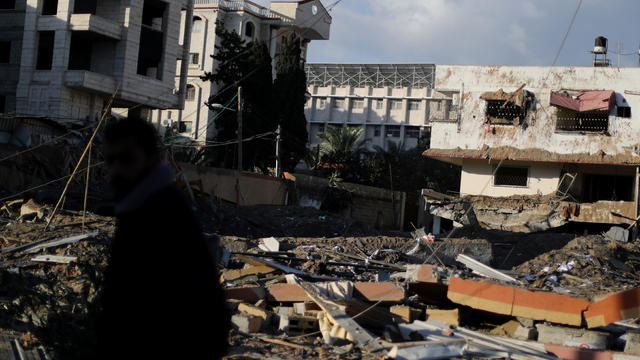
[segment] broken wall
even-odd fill
[[[495,66],[457,66],[439,65],[436,69],[436,89],[464,89],[462,105],[461,124],[438,122],[432,124],[431,147],[435,149],[481,149],[486,145],[492,148],[503,146],[510,146],[522,149],[537,148],[560,154],[575,153],[585,153],[594,154],[601,150],[610,155],[620,154],[630,151],[637,146],[637,140],[640,136],[640,110],[640,97],[637,93],[637,85],[640,80],[640,68],[553,67]],[[549,105],[551,92],[564,89],[585,90],[612,90],[624,97],[631,108],[631,118],[610,116],[608,134],[556,133],[556,120],[557,108]],[[479,98],[484,92],[502,89],[507,92],[512,92],[525,83],[524,89],[535,94],[535,102],[529,110],[524,125],[492,125],[490,129],[486,123],[486,101]]]
[[[342,212],[346,217],[350,218],[366,227],[373,228],[398,229],[404,222],[404,210],[406,203],[406,193],[357,184],[345,183],[340,183],[338,187],[349,192],[352,196],[349,204]],[[299,205],[320,208],[326,196],[329,183],[328,179],[301,174],[294,174]]]

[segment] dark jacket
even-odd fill
[[[111,250],[110,261],[106,272],[102,300],[102,310],[98,325],[99,358],[115,359],[215,359],[221,357],[226,350],[230,316],[225,304],[211,247],[203,239],[198,221],[185,197],[171,182],[166,169],[156,169],[134,191],[134,200],[129,197],[116,206],[117,226]]]

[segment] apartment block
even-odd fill
[[[203,82],[200,78],[204,73],[214,71],[217,66],[216,61],[211,57],[216,51],[215,47],[218,43],[215,32],[216,21],[223,22],[226,29],[237,33],[247,42],[257,40],[266,43],[273,60],[278,55],[283,38],[294,32],[302,38],[302,57],[306,58],[307,49],[311,40],[328,40],[330,33],[331,16],[319,0],[306,0],[294,1],[272,0],[268,8],[249,1],[241,0],[232,1],[218,0],[195,0],[191,26],[190,45],[187,57],[177,62],[178,69],[182,68],[182,61],[188,61],[186,77],[176,76],[175,83],[176,89],[182,81],[186,84],[184,110],[180,110],[176,107],[161,111],[153,111],[152,120],[160,128],[165,126],[176,125],[180,133],[187,139],[193,139],[201,143],[214,139],[216,134],[214,120],[217,112],[209,110],[205,103],[220,90],[220,86],[207,81]],[[181,20],[186,23],[186,13]],[[181,31],[180,38],[185,34]]]
[[[435,65],[431,64],[306,64],[309,98],[305,108],[310,144],[318,144],[320,140],[317,135],[330,126],[343,126],[364,128],[364,135],[369,141],[369,147],[376,145],[386,149],[391,141],[406,148],[416,147],[419,137],[429,139],[430,123],[434,119],[445,121],[457,121],[458,117],[457,105],[460,91],[434,88]]]

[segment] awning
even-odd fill
[[[576,111],[577,112],[602,111],[609,112],[616,103],[615,91],[605,90],[600,90],[598,91],[580,91],[574,98],[568,95],[556,93],[551,93],[550,100],[550,105],[557,106]]]

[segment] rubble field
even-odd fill
[[[557,348],[585,348],[633,354],[635,319],[608,311],[611,301],[629,305],[618,313],[631,315],[640,304],[631,300],[640,284],[636,269],[640,261],[640,245],[613,241],[602,234],[584,236],[549,232],[521,234],[467,227],[455,230],[450,238],[434,236],[419,229],[412,233],[366,229],[340,216],[311,208],[271,206],[239,206],[215,202],[199,194],[196,202],[207,240],[220,239],[219,256],[220,276],[233,317],[228,359],[293,359],[317,357],[323,359],[424,359],[458,357],[503,358],[568,358]],[[49,229],[44,228],[51,206],[20,200],[3,203],[0,212],[0,353],[18,348],[33,358],[72,359],[91,358],[93,316],[115,223],[113,218],[87,213],[83,229],[81,212],[63,210]],[[549,337],[549,331],[584,334]]]

